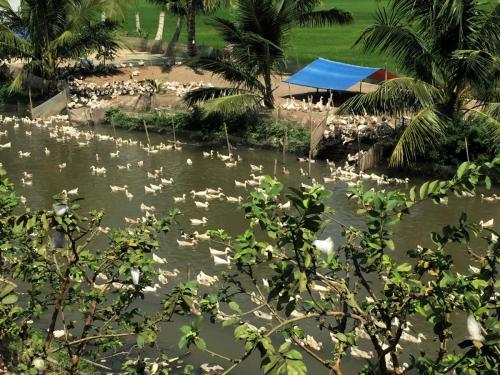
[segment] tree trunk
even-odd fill
[[[264,104],[266,108],[273,109],[274,107],[274,99],[272,85],[271,79],[271,75],[269,69],[266,69],[265,73],[264,74],[265,92],[264,99]]]
[[[196,37],[196,13],[195,0],[189,0],[188,17],[188,45],[187,47],[189,56],[194,56],[197,54]]]
[[[163,9],[160,13],[159,18],[158,27],[155,39],[156,41],[160,41],[163,39],[163,35],[165,18],[165,12]]]
[[[139,33],[140,33],[141,29],[140,15],[138,11],[136,11],[135,16],[135,22],[136,32]]]
[[[184,16],[183,15],[179,15],[177,19],[176,27],[171,39],[169,43],[166,51],[165,56],[169,57],[173,57],[175,61],[175,47],[178,42],[181,32],[183,25],[184,20]]]

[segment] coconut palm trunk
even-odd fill
[[[166,51],[165,56],[171,57],[175,57],[175,47],[178,42],[182,29],[184,21],[184,17],[183,15],[179,15],[177,19],[176,27],[171,39],[169,43]]]
[[[195,0],[189,0],[187,27],[188,39],[188,44],[187,48],[189,56],[193,57],[197,54],[196,37],[196,7]]]
[[[165,10],[163,10],[160,12],[159,19],[157,32],[155,38],[156,41],[161,41],[163,38],[164,27],[165,19]]]
[[[135,14],[135,25],[136,31],[138,34],[141,30],[141,26],[140,15],[138,11],[136,11]]]

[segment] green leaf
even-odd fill
[[[236,302],[232,301],[228,303],[229,308],[230,308],[235,311],[239,313],[240,314],[241,314],[241,310],[239,305]]]
[[[206,349],[206,345],[205,341],[201,338],[197,337],[195,341],[195,344],[200,351],[205,351]]]
[[[16,296],[14,293],[3,298],[1,302],[4,305],[10,305],[16,303],[18,300],[17,294]]]
[[[484,288],[488,286],[488,282],[484,280],[480,279],[476,279],[471,282],[472,285],[475,289]]]
[[[460,179],[468,168],[469,166],[469,162],[463,162],[459,167],[457,171],[457,177]]]
[[[425,198],[427,190],[429,183],[430,182],[425,182],[420,188],[419,192],[419,196],[422,201]]]
[[[404,263],[400,265],[396,268],[396,271],[401,272],[410,272],[412,268],[412,266],[411,265],[407,263]]]

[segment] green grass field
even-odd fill
[[[343,62],[367,66],[375,66],[382,67],[387,63],[389,68],[396,69],[391,60],[379,55],[366,55],[358,48],[352,47],[362,31],[372,23],[372,16],[378,5],[384,3],[373,0],[323,0],[323,8],[335,7],[350,11],[354,16],[355,21],[352,25],[315,28],[296,28],[292,30],[287,47],[288,60],[290,64],[305,65],[318,57],[322,57]],[[137,0],[143,30],[149,38],[155,38],[158,22],[159,8],[149,3],[145,0]],[[218,35],[206,22],[211,16],[198,16],[197,21],[197,43],[200,44],[218,47],[222,46],[222,42]],[[168,14],[165,23],[164,40],[169,41],[175,27],[176,19],[173,15]],[[124,26],[125,31],[131,35],[135,33],[134,9],[131,10]],[[215,15],[227,18],[231,18],[232,9],[221,9]],[[180,43],[185,43],[186,39],[185,25]]]
[[[350,25],[316,28],[294,28],[291,33],[287,47],[288,63],[293,66],[303,66],[317,58],[322,57],[343,62],[366,66],[383,67],[386,63],[389,70],[398,71],[397,67],[391,59],[385,56],[376,54],[364,54],[359,47],[353,47],[354,43],[361,34],[373,21],[373,14],[378,6],[383,6],[386,0],[323,0],[322,8],[329,8],[334,7],[350,11],[354,16],[354,23]],[[135,0],[139,10],[143,30],[149,38],[155,38],[158,22],[159,8],[145,0]],[[222,47],[222,42],[215,30],[206,23],[213,16],[198,16],[197,21],[197,39],[198,45],[205,45],[217,47]],[[164,40],[169,41],[175,27],[176,19],[173,15],[167,14],[164,33]],[[124,31],[131,35],[135,33],[135,8],[131,8],[124,26]],[[215,15],[226,18],[231,18],[235,9],[220,9]],[[484,7],[492,7],[495,0],[486,0]],[[185,25],[181,39],[181,43],[186,43],[186,32]]]
[[[382,67],[386,64],[390,70],[397,71],[397,67],[391,59],[385,56],[376,54],[365,54],[357,47],[353,48],[354,43],[361,34],[373,21],[373,14],[378,6],[383,6],[386,0],[323,0],[322,8],[329,8],[334,7],[350,11],[354,16],[354,23],[350,25],[316,28],[294,28],[291,33],[287,47],[288,62],[292,65],[305,65],[318,57],[322,57],[338,61],[360,65]],[[159,8],[145,0],[135,0],[139,10],[143,30],[149,38],[155,38],[158,22]],[[197,21],[197,44],[218,47],[222,47],[222,42],[215,30],[206,23],[213,16],[198,16]],[[167,14],[164,33],[164,40],[169,41],[175,27],[176,19],[173,15]],[[135,8],[131,8],[124,26],[124,30],[131,35],[135,33]],[[230,19],[235,9],[220,9],[215,15]],[[492,7],[496,0],[485,0],[485,7]],[[186,32],[185,25],[181,39],[181,43],[186,43]]]

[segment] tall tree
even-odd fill
[[[500,4],[490,8],[475,0],[390,0],[388,7],[379,9],[375,15],[375,24],[366,29],[357,42],[368,52],[378,51],[393,58],[406,76],[385,82],[374,92],[357,96],[349,100],[339,108],[338,113],[360,113],[367,112],[399,116],[410,113],[413,117],[401,134],[390,159],[391,165],[396,166],[415,161],[417,157],[440,145],[447,133],[467,118],[478,117],[492,125],[492,142],[500,142],[499,70],[500,34]]]
[[[316,26],[351,23],[353,19],[350,13],[338,9],[320,10],[315,9],[320,2],[316,0],[294,0],[286,1],[264,0],[239,0],[234,21],[220,18],[213,19],[213,23],[231,52],[217,50],[207,55],[198,57],[191,62],[192,66],[210,71],[221,76],[233,84],[233,88],[204,88],[190,92],[185,98],[188,103],[193,104],[203,102],[207,111],[243,111],[261,104],[267,108],[274,108],[274,102],[272,77],[283,72],[285,61],[284,48],[291,28],[295,26]]]
[[[115,29],[117,23],[113,20],[123,19],[127,3],[119,0],[74,0],[70,1],[62,0],[21,0],[21,12],[16,13],[6,0],[0,0],[0,55],[4,56],[9,59],[19,59],[25,63],[10,87],[17,90],[29,73],[34,73],[48,80],[54,89],[57,73],[57,68],[65,61],[83,57],[102,48],[117,48]],[[99,20],[103,11],[107,14],[107,20],[103,22]]]
[[[229,0],[185,0],[186,5],[187,31],[187,50],[189,56],[193,57],[197,54],[196,33],[196,14],[206,14],[211,12],[223,6],[227,6],[235,1]]]

